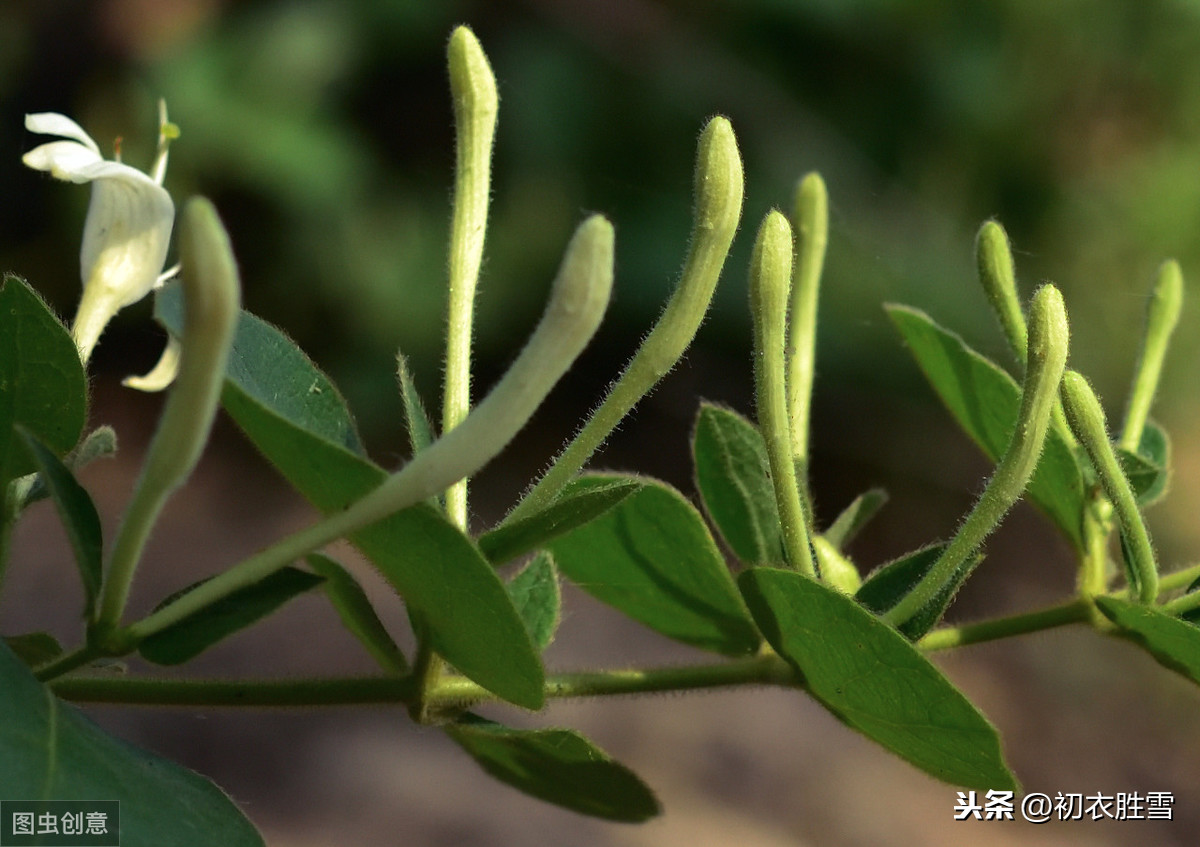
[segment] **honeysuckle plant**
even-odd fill
[[[509,727],[472,711],[486,703],[539,711],[549,699],[748,685],[776,685],[813,698],[848,726],[915,767],[958,788],[1016,790],[997,730],[929,658],[936,651],[1073,624],[1132,639],[1168,668],[1200,682],[1200,566],[1163,568],[1141,514],[1166,492],[1169,437],[1149,416],[1170,337],[1179,319],[1184,284],[1178,264],[1164,263],[1152,292],[1143,348],[1121,432],[1113,435],[1088,380],[1068,368],[1069,318],[1060,291],[1048,283],[1022,302],[1004,229],[987,221],[976,244],[980,282],[1019,364],[1012,376],[918,308],[889,304],[886,313],[946,409],[996,466],[955,534],[870,569],[850,560],[846,546],[888,499],[880,489],[863,492],[828,527],[817,524],[809,482],[811,400],[820,281],[827,240],[827,192],[817,173],[800,179],[787,212],[770,211],[757,230],[748,275],[754,334],[755,420],[713,403],[700,402],[691,443],[699,509],[688,494],[643,475],[585,470],[598,445],[684,354],[707,311],[742,214],[742,163],[730,121],[714,117],[700,134],[695,170],[693,236],[677,287],[631,360],[574,438],[495,526],[471,536],[467,527],[468,479],[506,447],[588,343],[603,317],[613,285],[614,226],[600,214],[584,219],[567,245],[541,320],[508,371],[475,406],[470,403],[472,304],[484,248],[497,97],[493,72],[471,31],[459,27],[448,43],[458,151],[448,279],[448,336],[441,421],[430,419],[402,355],[397,376],[413,457],[396,471],[366,456],[350,411],[334,385],[280,330],[240,309],[238,269],[216,209],[201,197],[184,204],[180,228],[181,279],[158,290],[154,312],[178,351],[178,370],[130,500],[110,545],[77,468],[116,447],[110,429],[85,434],[88,354],[112,313],[155,288],[165,260],[174,207],[160,184],[171,132],[163,114],[159,159],[148,175],[103,159],[88,134],[62,115],[31,115],[30,129],[65,137],[26,154],[25,163],[94,187],[82,251],[85,289],[72,335],[23,280],[9,274],[0,290],[0,580],[13,526],[30,503],[51,498],[68,532],[86,599],[79,642],[65,648],[45,632],[5,632],[0,654],[0,785],[42,799],[120,799],[124,844],[262,844],[243,814],[206,779],[110,738],[61,701],[228,707],[389,703],[440,729],[495,778],[544,801],[613,821],[642,822],[661,811],[644,781],[573,729]],[[323,517],[238,563],[212,562],[212,576],[167,597],[149,614],[128,618],[125,600],[140,568],[162,567],[143,552],[165,501],[183,485],[199,457],[219,407]],[[309,591],[322,594],[380,667],[374,676],[309,679],[213,679],[158,675],[142,667],[179,665]],[[1041,509],[1077,556],[1077,591],[1050,607],[958,626],[944,623],[945,609],[985,557],[987,537],[1022,496]],[[549,670],[541,657],[560,625],[562,578],[657,632],[720,657],[681,666]],[[355,545],[407,604],[415,649],[402,651],[351,572],[324,549],[339,538]],[[132,656],[142,662],[114,675],[110,663]]]

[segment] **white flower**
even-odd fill
[[[149,175],[118,161],[104,160],[95,141],[74,121],[58,113],[26,114],[25,127],[31,132],[71,139],[48,142],[26,153],[22,161],[31,168],[44,171],[61,180],[92,184],[92,194],[85,224],[80,256],[83,293],[71,332],[85,364],[107,323],[119,310],[143,298],[175,272],[162,273],[174,218],[174,206],[170,196],[161,184],[165,174],[169,141],[179,133],[167,120],[165,104],[160,102],[160,133],[157,157]],[[170,378],[155,380],[153,387],[165,387]]]

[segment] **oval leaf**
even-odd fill
[[[700,514],[679,492],[663,483],[646,479],[643,488],[594,521],[552,542],[550,549],[562,573],[593,596],[663,634],[691,645],[729,655],[754,654],[762,641],[739,596],[729,572]],[[573,492],[605,484],[605,477],[589,476],[578,481],[569,489]]]
[[[561,618],[561,595],[558,574],[552,557],[543,550],[533,558],[507,585],[508,591],[534,643],[540,650],[545,650],[553,639]]]
[[[950,784],[979,789],[1016,790],[1016,780],[1005,765],[996,729],[910,642],[851,599],[796,572],[756,567],[741,574],[738,581],[751,611],[771,646],[803,675],[807,689],[840,720],[931,775]]]
[[[347,630],[360,640],[367,650],[386,671],[398,675],[406,674],[408,667],[403,654],[377,616],[367,596],[359,584],[349,572],[332,558],[319,553],[306,556],[306,562],[325,580],[323,588]]]
[[[263,847],[263,840],[227,796],[208,780],[169,761],[133,747],[105,733],[76,710],[47,691],[11,652],[0,644],[0,760],[0,782],[6,799],[64,800],[119,800],[121,844],[163,847],[194,847],[201,844],[228,847]]]
[[[1160,664],[1200,684],[1200,626],[1176,618],[1156,608],[1112,597],[1095,597],[1096,606],[1120,628],[1121,633],[1151,654]]]
[[[747,419],[730,410],[703,402],[696,418],[692,446],[697,488],[706,510],[722,537],[739,560],[748,564],[780,564],[784,562],[780,523],[765,444],[757,427]]]
[[[63,653],[63,649],[58,641],[51,634],[44,632],[34,632],[15,636],[7,636],[3,638],[4,642],[15,655],[30,668],[35,668],[56,658]]]
[[[402,355],[397,355],[397,376],[411,450],[414,455],[430,445],[435,438],[434,430],[423,404],[408,366],[406,358]]]
[[[230,635],[253,624],[295,597],[321,584],[323,578],[295,568],[286,567],[207,606],[172,625],[144,639],[138,646],[139,653],[147,660],[162,665],[176,665],[187,661]],[[157,608],[162,607],[203,583],[203,580],[166,598]]]
[[[273,410],[275,414],[320,438],[361,456],[364,452],[354,421],[344,399],[332,382],[282,330],[243,310],[239,317],[226,378],[250,397]],[[176,282],[163,287],[155,297],[155,318],[175,337],[180,337],[183,320],[183,300],[181,286]]]
[[[102,425],[83,438],[70,453],[63,457],[62,465],[74,473],[96,459],[114,456],[117,446],[115,433],[110,426]],[[43,476],[39,474],[23,500],[26,506],[50,496],[50,492]]]
[[[1134,492],[1139,506],[1145,508],[1161,500],[1166,494],[1170,479],[1170,442],[1167,433],[1152,421],[1147,421],[1137,453],[1133,453],[1118,447],[1117,456]]]
[[[837,550],[843,550],[886,503],[888,499],[886,491],[881,488],[873,488],[860,495],[845,508],[823,534],[826,540]]]
[[[15,431],[15,425],[22,425],[59,457],[76,445],[85,423],[87,398],[86,379],[76,346],[67,330],[36,293],[22,279],[6,274],[0,281],[0,489],[11,479],[34,472],[39,466]]]
[[[941,327],[922,311],[905,306],[891,304],[886,307],[890,318],[905,340],[915,360],[941,400],[962,428],[992,461],[997,461],[1007,447],[1018,416],[1021,391],[1017,383],[1003,370],[973,350],[957,335]],[[1047,434],[1042,455],[1027,488],[1026,496],[1051,518],[1079,552],[1083,550],[1082,519],[1085,502],[1083,479],[1073,452],[1052,427]]]
[[[445,726],[445,731],[491,776],[533,797],[594,817],[623,822],[642,822],[659,814],[661,809],[653,793],[638,776],[575,731],[563,729],[517,730],[467,714],[459,722]]]
[[[496,566],[538,549],[554,539],[597,518],[642,487],[643,483],[636,477],[615,477],[606,477],[603,484],[565,492],[547,507],[513,523],[504,523],[478,537],[478,545],[485,556]]]
[[[504,699],[535,710],[543,704],[544,673],[539,657],[499,577],[477,547],[435,508],[423,503],[392,515],[351,535],[350,540],[365,554],[422,621],[434,649],[462,673]],[[380,484],[388,476],[380,467],[288,423],[254,401],[234,384],[228,382],[222,401],[232,417],[297,490],[326,515],[344,508]]]
[[[945,544],[937,544],[914,551],[882,566],[870,574],[856,593],[856,599],[870,610],[880,615],[886,613],[910,592],[936,562],[945,548]],[[898,630],[913,641],[918,640],[938,623],[958,590],[984,557],[976,553],[960,564],[951,576],[935,595],[910,618],[898,626]]]
[[[24,427],[17,427],[26,447],[37,463],[40,477],[54,501],[74,553],[85,595],[84,618],[90,618],[100,586],[102,567],[102,534],[100,520],[92,499],[58,458]]]

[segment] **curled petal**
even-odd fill
[[[88,168],[103,162],[99,154],[74,141],[57,141],[40,145],[24,155],[22,161],[30,168],[48,172],[57,179],[79,183],[89,182],[93,177],[86,175]]]
[[[173,382],[179,370],[180,344],[174,337],[169,337],[165,348],[158,362],[149,372],[142,376],[130,376],[121,381],[124,386],[147,392],[156,392],[164,390]]]
[[[94,140],[73,120],[59,113],[35,113],[25,115],[25,128],[31,132],[68,138],[78,142],[100,157],[100,149]]]

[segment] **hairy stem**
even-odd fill
[[[1071,601],[1053,606],[1016,615],[957,626],[936,629],[922,637],[916,645],[923,650],[935,651],[958,647],[1020,635],[1071,624],[1087,622],[1090,618],[1090,603],[1082,597]]]
[[[536,512],[553,501],[610,434],[620,421],[674,366],[691,343],[705,315],[739,221],[743,194],[743,169],[732,127],[726,119],[719,116],[711,120],[700,137],[695,174],[695,211],[691,245],[678,286],[651,332],[647,335],[617,382],[613,384],[604,400],[542,478],[504,519],[506,523]]]
[[[1066,360],[1069,336],[1065,310],[1060,293],[1051,285],[1045,285],[1035,295],[1031,304],[1027,362],[1020,409],[1011,440],[979,500],[943,553],[917,585],[883,616],[894,625],[902,624],[931,600],[967,557],[971,556],[1022,494],[1035,468],[1042,449]]]
[[[51,689],[62,698],[78,702],[187,706],[239,706],[296,707],[410,702],[416,695],[412,679],[384,677],[244,681],[159,679],[78,676],[51,682]],[[546,698],[570,698],[692,690],[744,685],[796,686],[802,684],[795,671],[782,659],[772,654],[710,665],[555,674],[546,679]],[[496,701],[496,696],[464,677],[444,676],[432,691],[431,710],[440,714],[459,711],[482,702]]]
[[[21,477],[2,485],[0,492],[0,587],[3,586],[10,558],[12,535],[23,507],[28,485]]]

